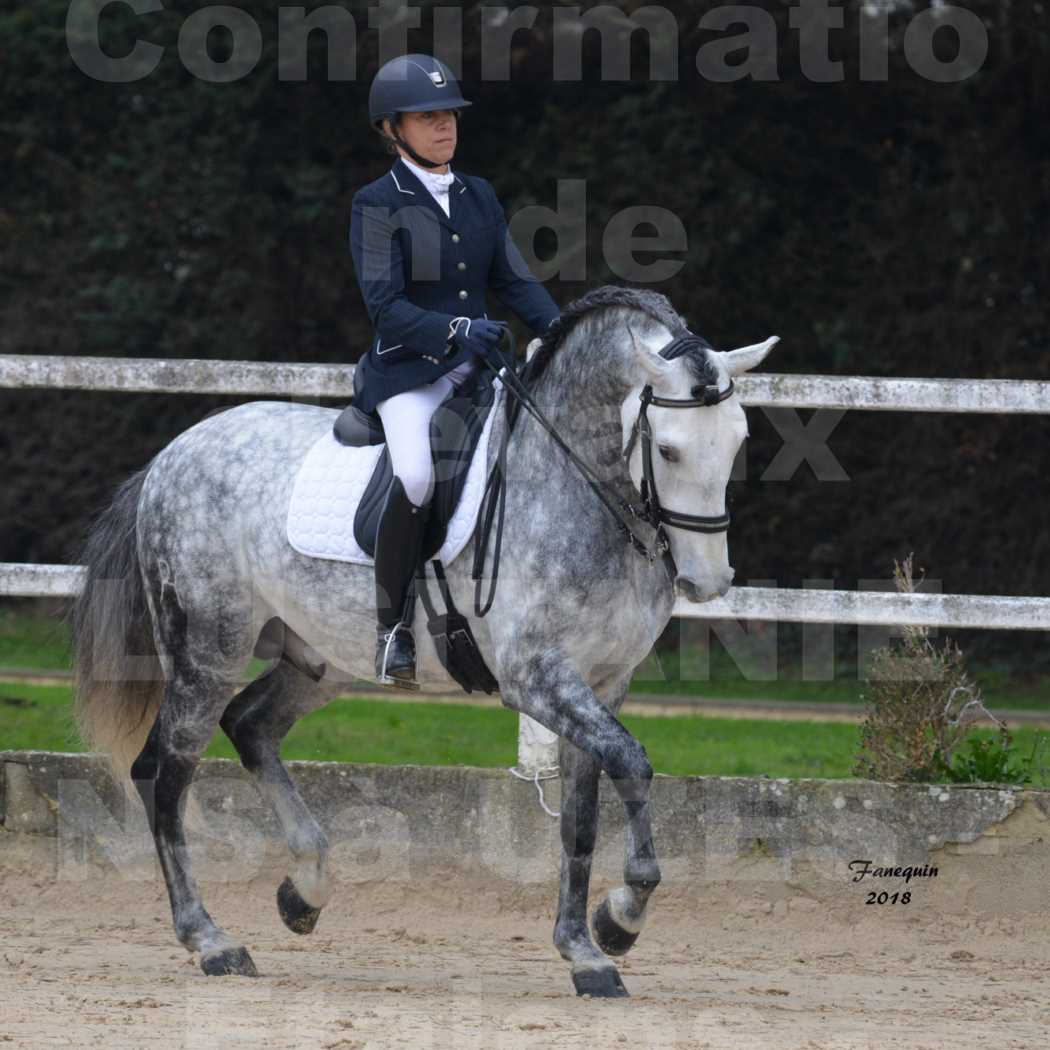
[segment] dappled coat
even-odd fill
[[[542,334],[561,311],[529,269],[509,234],[504,211],[490,182],[480,177],[456,173],[449,194],[450,217],[400,157],[388,173],[359,190],[353,198],[349,236],[355,272],[374,330],[371,346],[358,363],[354,402],[362,411],[371,412],[377,402],[438,378],[465,360],[468,352],[450,343],[451,324],[457,317],[487,318],[486,291],[491,289],[498,300],[521,318],[534,334]]]

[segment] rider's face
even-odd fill
[[[457,146],[458,123],[453,111],[448,109],[428,112],[405,112],[401,114],[400,131],[401,136],[419,155],[445,166],[451,159]]]

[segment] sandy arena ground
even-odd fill
[[[1044,1048],[1050,1032],[1050,907],[1040,916],[943,915],[932,908],[831,911],[811,900],[742,903],[727,887],[709,884],[705,896],[660,888],[645,933],[620,968],[631,999],[578,999],[551,939],[555,899],[547,887],[499,888],[437,877],[425,883],[341,884],[311,937],[298,937],[282,927],[273,900],[280,871],[242,883],[201,882],[206,904],[217,921],[246,941],[262,977],[207,978],[174,938],[162,881],[52,879],[45,840],[3,835],[0,847],[0,1042],[23,1048],[66,1047],[302,1050],[559,1048],[663,1048],[851,1050],[995,1046],[995,1050]]]

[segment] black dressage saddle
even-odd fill
[[[471,461],[494,399],[493,371],[479,368],[474,370],[463,385],[435,410],[430,426],[431,451],[435,472],[435,486],[421,556],[424,561],[435,556],[444,542],[448,525],[462,493]],[[368,555],[374,557],[379,517],[387,491],[393,478],[389,449],[384,447],[356,510],[353,526],[355,540]],[[386,442],[382,421],[377,412],[365,413],[351,403],[337,418],[333,426],[334,435],[340,443],[350,446],[374,445]],[[359,392],[359,370],[354,371],[354,391]]]

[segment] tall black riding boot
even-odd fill
[[[414,610],[414,590],[412,585],[422,548],[422,543],[431,505],[417,506],[409,500],[399,477],[394,476],[383,505],[379,520],[374,561],[375,565],[377,620],[376,676],[378,683],[416,689],[415,681],[416,659],[410,615],[406,615],[406,610]]]

